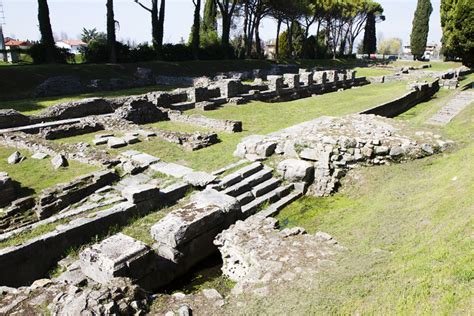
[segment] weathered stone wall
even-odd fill
[[[42,121],[58,120],[75,118],[86,117],[84,116],[106,114],[111,113],[115,110],[113,106],[107,99],[101,98],[90,98],[77,101],[62,103],[52,106],[48,108],[39,114],[39,116],[33,119],[39,122]]]
[[[8,174],[4,172],[0,172],[0,207],[3,207],[7,205],[11,202],[16,199],[16,189],[15,185],[13,181],[8,175]]]
[[[77,123],[68,125],[62,125],[54,127],[49,127],[40,129],[40,134],[44,139],[51,140],[81,135],[96,132],[104,129],[104,126],[102,124],[95,122],[81,122]]]
[[[46,275],[57,261],[68,249],[85,244],[95,237],[105,235],[111,227],[126,224],[133,218],[140,215],[142,216],[162,205],[173,203],[184,196],[189,189],[189,185],[174,185],[159,191],[158,195],[148,200],[140,201],[137,205],[129,202],[122,203],[107,210],[100,211],[87,217],[75,219],[67,224],[59,226],[53,231],[33,239],[21,245],[0,249],[0,266],[2,270],[0,274],[0,285],[17,287],[28,284]]]
[[[242,122],[238,121],[226,120],[222,120],[209,118],[201,115],[186,115],[173,111],[168,112],[168,117],[171,121],[192,124],[208,128],[219,131],[234,132],[242,132]]]
[[[31,121],[29,117],[22,114],[12,109],[5,109],[7,110],[0,109],[0,129],[22,126],[26,125],[31,124]]]
[[[361,114],[373,114],[391,118],[400,115],[419,103],[430,99],[433,95],[439,91],[439,79],[431,83],[425,83],[412,85],[413,90],[406,94],[400,98],[393,100],[377,106],[368,110],[361,112]]]

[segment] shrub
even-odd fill
[[[184,44],[165,44],[162,48],[162,56],[163,60],[168,61],[181,61],[192,60],[193,58],[192,48],[191,47]]]
[[[32,59],[34,64],[43,64],[48,62],[47,51],[45,45],[41,43],[36,43],[31,46],[26,52]],[[69,53],[68,49],[57,48],[56,46],[54,60],[58,63],[66,63],[74,60],[74,54]]]

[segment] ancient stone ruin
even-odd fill
[[[0,313],[31,313],[33,305],[47,304],[52,314],[141,314],[151,305],[150,293],[156,293],[193,270],[200,263],[217,254],[222,257],[224,275],[236,283],[232,293],[265,293],[275,284],[323,272],[337,254],[346,250],[327,233],[308,234],[301,228],[279,230],[275,215],[288,205],[305,195],[326,196],[335,193],[341,185],[341,180],[350,170],[364,166],[388,165],[437,154],[447,149],[452,143],[438,135],[408,131],[403,122],[390,119],[432,96],[447,83],[438,78],[430,83],[409,84],[407,93],[399,98],[356,114],[339,117],[321,117],[266,135],[253,135],[242,138],[233,155],[241,160],[213,172],[193,169],[176,159],[172,161],[147,153],[146,148],[160,141],[179,145],[195,154],[220,142],[220,133],[240,133],[246,129],[240,121],[210,118],[202,114],[185,113],[190,110],[212,111],[224,106],[245,104],[252,101],[279,102],[309,97],[371,84],[366,78],[357,77],[354,70],[332,70],[295,69],[284,73],[233,74],[214,79],[202,78],[191,87],[119,98],[92,98],[55,105],[35,116],[27,116],[12,110],[0,110],[0,145],[13,149],[7,163],[19,167],[26,159],[49,160],[55,173],[71,167],[73,163],[84,163],[101,169],[52,186],[34,194],[24,194],[24,188],[5,172],[0,172],[0,283],[2,292]],[[216,290],[206,289],[198,294],[170,296],[167,307],[186,315],[190,313],[189,302],[199,302],[219,308],[225,301]],[[187,132],[156,127],[155,123],[163,121],[206,128],[209,132]],[[38,89],[39,95],[77,88],[78,83],[71,78],[57,91],[49,87],[51,80]],[[127,234],[120,229],[143,219],[140,235]],[[152,73],[142,69],[137,74],[137,79],[147,83],[157,80]],[[70,143],[63,140],[72,137],[91,137],[86,141]],[[51,269],[57,269],[62,272],[46,279]],[[413,71],[401,69],[400,79]],[[66,255],[73,248],[79,256]]]

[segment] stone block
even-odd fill
[[[283,77],[281,76],[272,75],[267,77],[268,81],[268,85],[269,89],[270,90],[278,92],[283,88]]]
[[[195,187],[204,187],[216,180],[216,176],[214,176],[205,172],[191,172],[183,177],[183,180]]]
[[[30,158],[40,160],[46,159],[49,155],[45,153],[39,152],[38,152],[31,156],[33,157]]]
[[[64,155],[58,154],[60,155],[56,155],[51,161],[51,163],[54,169],[56,169],[56,170],[62,167],[66,167],[70,165],[69,164],[68,161]]]
[[[148,184],[138,184],[140,185],[135,185],[127,187],[122,190],[122,196],[128,200],[128,201],[136,204],[142,202],[158,198],[161,191],[156,186]]]
[[[155,268],[155,257],[151,249],[143,243],[123,234],[119,233],[100,242],[86,249],[80,253],[80,266],[83,273],[90,278],[99,283],[105,284],[117,277],[128,277],[134,279],[139,279],[143,277]]]
[[[300,74],[301,80],[304,86],[309,87],[311,87],[313,84],[313,72],[304,72]]]
[[[208,189],[192,196],[189,204],[180,209],[173,211],[157,223],[151,229],[151,234],[158,243],[176,250],[209,231],[217,227],[221,227],[223,229],[235,221],[240,212],[240,206],[236,199],[225,194],[212,189]],[[212,240],[211,245],[204,245],[212,248]],[[194,251],[201,251],[197,247]]]
[[[10,155],[7,159],[8,164],[16,164],[21,162],[26,159],[20,152],[16,151],[14,153]]]
[[[241,92],[242,84],[240,80],[234,79],[222,79],[218,84],[221,94],[222,97],[229,98],[237,97]]]
[[[308,183],[310,183],[313,179],[314,171],[314,167],[312,163],[306,161],[295,159],[290,159],[282,161],[278,165],[277,170],[283,177],[283,179],[292,182],[298,182],[302,181]]]
[[[109,139],[108,137],[107,143],[108,147],[114,149],[123,147],[127,146],[126,140],[125,142],[122,138],[114,137],[110,137]]]
[[[300,75],[298,74],[284,74],[284,84],[285,84],[290,88],[299,88],[300,84]]]
[[[172,163],[159,162],[151,166],[151,169],[157,172],[159,172],[172,177],[181,178],[190,173],[194,171],[193,169],[180,165],[173,163]]]
[[[128,144],[134,144],[140,142],[139,138],[135,136],[131,135],[125,135],[122,139]]]

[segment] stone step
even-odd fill
[[[272,178],[268,180],[259,184],[252,189],[252,193],[255,197],[259,197],[277,188],[280,184],[280,180],[275,178]]]
[[[266,203],[274,203],[281,199],[280,198],[278,187],[277,189],[273,190],[266,194],[257,198],[249,203],[243,206],[242,206],[241,210],[245,217],[248,217],[258,212],[259,208],[263,206]]]
[[[170,108],[174,110],[183,111],[190,110],[195,108],[195,102],[181,102],[179,103],[175,103],[170,106]]]
[[[298,192],[296,191],[282,198],[278,201],[269,206],[267,209],[261,212],[261,215],[265,217],[272,217],[278,215],[280,211],[293,202],[300,198],[304,195],[303,192]]]
[[[241,206],[244,205],[245,205],[255,200],[255,196],[250,192],[246,192],[235,198],[239,201],[239,202]]]
[[[227,98],[225,97],[218,97],[216,98],[210,98],[209,101],[212,102],[217,105],[222,105],[227,103]]]
[[[238,196],[247,191],[249,191],[255,186],[259,184],[272,178],[272,169],[265,167],[265,168],[235,184],[233,186],[229,187],[222,192],[229,195],[234,197]]]
[[[254,174],[263,169],[263,165],[260,162],[256,162],[251,164],[232,173],[222,178],[219,184],[222,189],[228,188],[229,187],[233,185]]]

